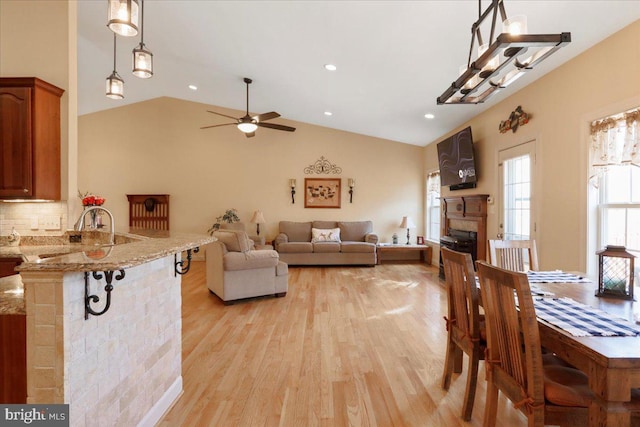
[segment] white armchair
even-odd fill
[[[235,300],[260,296],[271,295],[278,297],[284,297],[288,290],[288,267],[286,263],[280,261],[278,253],[271,249],[251,249],[250,239],[244,231],[230,230],[219,230],[213,234],[218,240],[206,246],[206,266],[207,286],[211,293],[217,295],[226,305]]]

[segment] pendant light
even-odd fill
[[[503,0],[492,0],[486,10],[482,13],[481,0],[478,0],[478,20],[471,26],[472,37],[467,64],[463,66],[456,80],[437,99],[437,104],[476,104],[484,102],[490,96],[505,88],[559,49],[571,42],[571,33],[565,32],[554,34],[527,34],[526,16],[515,16],[509,20],[506,13]],[[489,16],[491,21],[489,39],[487,43],[483,42],[481,26]],[[503,32],[496,37],[495,32],[498,25],[498,14],[503,22]],[[478,54],[474,61],[472,55],[476,41],[478,45]]]
[[[106,79],[106,97],[113,99],[124,99],[124,82],[118,74],[116,70],[116,35],[114,32],[114,66],[112,74]]]
[[[141,38],[140,43],[137,47],[133,49],[133,73],[136,77],[143,78],[149,78],[153,76],[153,55],[149,50],[145,48],[144,39],[144,14],[145,10],[144,1],[141,0],[141,17],[140,28]]]
[[[116,34],[127,37],[132,37],[137,35],[138,31],[138,10],[139,12],[138,0],[108,0],[108,21],[107,26]]]

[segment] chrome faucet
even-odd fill
[[[110,240],[109,244],[114,246],[115,238],[115,231],[114,218],[111,212],[105,208],[101,206],[92,206],[82,211],[80,217],[74,226],[75,231],[82,231],[84,227],[84,219],[87,213],[93,211],[100,210],[106,212],[109,217],[110,221]]]

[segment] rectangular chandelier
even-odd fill
[[[506,15],[503,0],[492,0],[490,5],[472,26],[472,37],[467,65],[462,67],[460,75],[444,92],[437,100],[437,104],[476,104],[484,102],[489,96],[503,89],[562,47],[571,42],[571,33],[565,32],[558,34],[526,34],[526,24],[514,17],[514,20],[509,20]],[[492,17],[489,43],[483,44],[480,27],[483,22],[491,13]],[[504,25],[504,32],[494,39],[498,10]],[[476,61],[472,60],[476,40],[478,44],[478,55]],[[479,2],[479,13],[481,7]]]

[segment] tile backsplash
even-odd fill
[[[44,235],[61,235],[67,230],[68,216],[66,201],[58,201],[56,202],[35,203],[21,202],[0,202],[0,237],[8,236],[13,227],[21,236]]]

